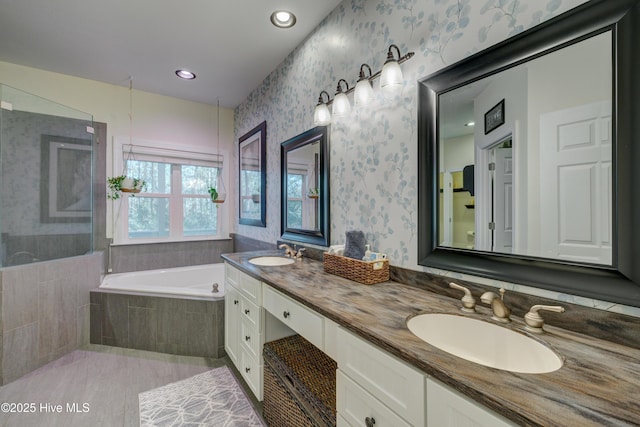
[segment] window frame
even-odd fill
[[[169,235],[163,237],[129,238],[129,198],[134,196],[124,192],[121,198],[113,201],[111,214],[113,245],[127,245],[228,239],[228,209],[226,203],[216,204],[217,214],[216,235],[198,235],[188,236],[184,235],[184,220],[183,203],[186,198],[210,198],[209,194],[182,194],[182,175],[181,170],[183,165],[190,165],[220,168],[222,180],[226,180],[225,157],[223,153],[186,151],[184,147],[145,141],[131,141],[127,138],[114,138],[113,157],[112,166],[114,171],[123,171],[125,160],[129,155],[130,148],[133,146],[132,160],[170,163],[171,194],[139,192],[135,197],[163,198],[169,199]]]

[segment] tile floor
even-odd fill
[[[98,345],[92,345],[70,353],[9,384],[0,387],[0,426],[40,427],[65,426],[139,426],[138,403],[138,393],[190,377],[216,367],[227,365],[234,369],[228,358],[214,359],[171,355]],[[261,414],[261,405],[254,398],[252,402]],[[247,390],[246,385],[241,381],[242,386]],[[253,394],[247,393],[252,399]],[[9,412],[20,410],[24,412]]]

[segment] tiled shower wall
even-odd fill
[[[2,308],[2,359],[0,377],[0,384],[6,384],[81,346],[89,343],[90,323],[90,305],[89,290],[99,286],[103,262],[103,252],[96,252],[90,255],[82,256],[5,268],[0,270]]]

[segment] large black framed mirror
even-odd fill
[[[239,224],[266,227],[266,120],[239,138]]]
[[[640,186],[640,87],[640,59],[633,46],[640,38],[640,0],[593,0],[419,81],[418,264],[629,305],[640,306],[640,264],[633,259],[640,253],[640,203],[637,190]],[[452,127],[474,121],[472,136],[456,135]],[[584,154],[590,150],[598,155],[594,158]],[[585,77],[583,87],[576,84]]]
[[[319,126],[281,143],[281,160],[282,200],[281,211],[282,239],[324,246],[328,246],[330,241],[329,208],[330,201],[329,174],[329,142],[327,126]]]

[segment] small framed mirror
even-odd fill
[[[239,139],[239,224],[266,227],[266,121],[264,121]]]
[[[284,239],[325,246],[329,244],[329,147],[327,127],[321,126],[312,129],[283,142],[281,146],[282,205],[281,209],[282,227],[282,238]]]

